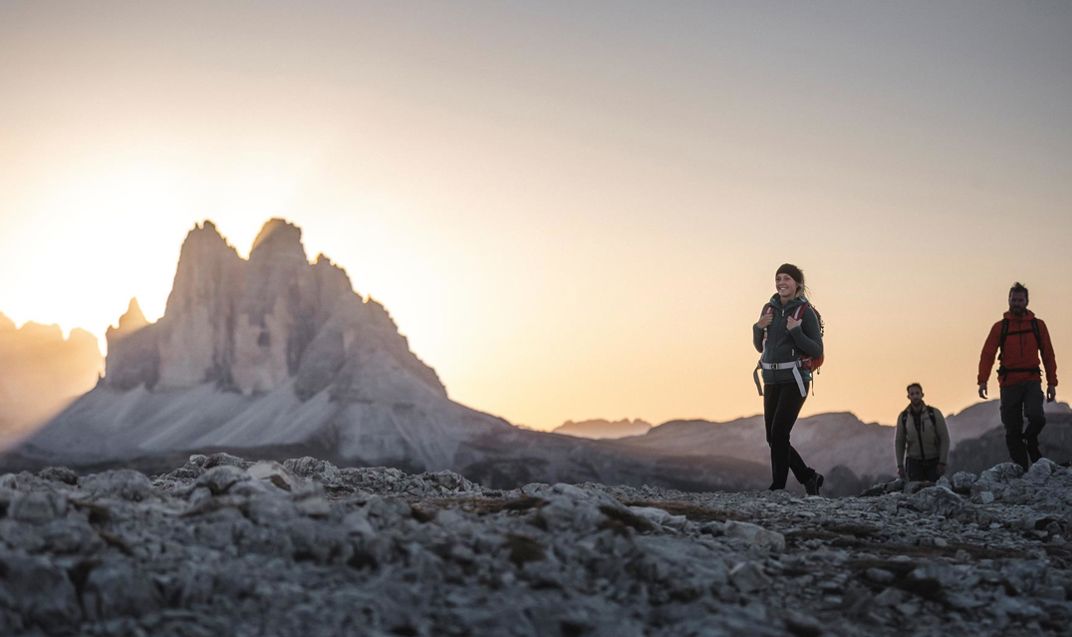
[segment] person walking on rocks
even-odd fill
[[[1055,354],[1046,324],[1028,309],[1029,291],[1018,281],[1010,288],[1008,300],[1009,310],[1002,319],[993,325],[982,349],[978,371],[978,391],[980,398],[987,399],[987,382],[997,354],[999,365],[997,372],[1000,390],[1000,412],[1005,431],[1006,443],[1011,459],[1026,469],[1041,457],[1038,437],[1045,425],[1041,379],[1040,357],[1045,368],[1047,384],[1046,402],[1055,401],[1057,383]],[[1028,421],[1026,429],[1022,426],[1025,414]]]
[[[821,364],[823,353],[821,318],[807,300],[803,272],[793,264],[783,264],[777,270],[775,278],[775,293],[764,306],[759,319],[753,326],[753,342],[756,349],[762,354],[754,376],[757,388],[764,399],[764,417],[767,441],[770,447],[772,478],[770,490],[785,489],[790,469],[809,495],[818,495],[824,480],[823,476],[807,465],[790,443],[790,434],[807,395],[813,369]],[[758,381],[761,369],[763,385]]]
[[[924,393],[920,383],[912,383],[906,387],[910,404],[898,415],[896,434],[896,458],[899,477],[913,481],[926,481],[935,482],[945,473],[950,442],[948,431],[943,414],[937,409],[924,403]]]

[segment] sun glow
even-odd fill
[[[97,336],[102,352],[106,346],[103,336],[108,326],[114,324],[133,296],[137,298],[147,318],[153,322],[163,314],[183,238],[197,220],[212,219],[244,258],[265,219],[281,214],[294,189],[295,179],[261,164],[239,174],[206,180],[185,167],[131,158],[124,160],[101,161],[66,170],[30,191],[10,209],[3,211],[3,228],[23,240],[9,246],[0,259],[5,272],[15,273],[0,309],[18,323],[29,321],[56,323],[67,333],[78,326]]]

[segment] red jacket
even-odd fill
[[[1028,309],[1022,317],[1017,317],[1010,312],[1006,312],[1003,317],[1009,321],[1008,331],[1002,354],[1001,366],[1010,369],[1032,369],[1040,367],[1039,355],[1040,349],[1030,322],[1036,317]],[[978,385],[986,382],[991,372],[999,346],[1002,321],[998,321],[993,326],[984,344],[981,354],[978,373]],[[1052,387],[1057,387],[1055,354],[1046,325],[1040,318],[1037,322],[1042,342],[1041,352],[1048,385]],[[1041,381],[1041,374],[1037,371],[1020,371],[999,375],[999,386],[1006,387],[1030,381]]]

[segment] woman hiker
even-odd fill
[[[813,363],[821,363],[823,348],[820,318],[807,300],[803,272],[793,264],[783,264],[778,268],[775,278],[776,292],[762,310],[760,318],[753,326],[754,347],[762,354],[757,370],[762,369],[763,387],[759,387],[759,377],[755,376],[757,387],[764,398],[764,416],[767,441],[770,447],[772,474],[770,490],[785,489],[790,468],[797,481],[804,485],[808,495],[818,495],[824,480],[823,476],[806,464],[790,443],[790,433],[805,400],[812,377]]]

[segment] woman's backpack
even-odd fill
[[[802,377],[798,371],[802,369],[809,372],[818,373],[825,360],[825,356],[812,357],[804,355],[794,361],[787,363],[764,363],[761,357],[753,373],[753,378],[759,394],[763,396],[763,389],[759,377],[759,370],[764,369],[772,370],[792,368],[796,380],[802,396],[806,395]],[[807,308],[811,307],[815,313],[819,323],[821,338],[825,333],[825,325],[818,310],[805,300],[792,315],[797,320],[803,320],[804,314]],[[770,302],[764,306],[763,314],[774,313],[774,307]],[[814,383],[812,389],[814,393]]]

